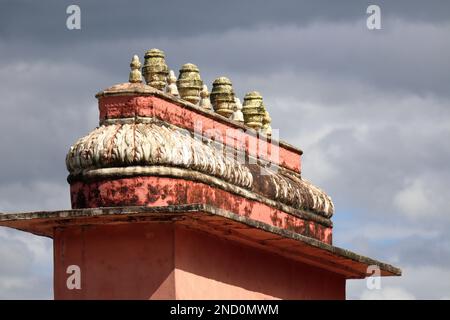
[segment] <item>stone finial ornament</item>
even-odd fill
[[[178,89],[176,83],[177,79],[173,70],[170,70],[169,75],[167,78],[167,80],[168,84],[166,88],[166,92],[174,96],[177,96],[178,98],[179,94]]]
[[[239,98],[235,97],[235,108],[233,113],[231,119],[238,122],[244,122],[244,117],[242,111],[242,109],[243,107]]]
[[[243,109],[244,121],[246,125],[258,131],[262,126],[263,118],[265,114],[265,109],[263,103],[263,99],[260,93],[256,91],[253,91],[246,94],[244,98]]]
[[[129,77],[129,82],[132,83],[141,83],[142,81],[142,76],[140,71],[141,65],[139,58],[137,55],[134,55],[130,64],[131,72],[130,70]]]
[[[268,111],[265,111],[264,114],[262,121],[262,125],[261,132],[267,136],[267,137],[271,137],[272,133],[272,129],[271,124],[272,119],[271,118]]]
[[[166,87],[167,76],[169,72],[165,60],[165,55],[163,51],[158,49],[152,49],[145,52],[145,63],[143,69],[143,74],[147,84],[157,89],[162,90]]]
[[[210,94],[208,90],[207,85],[203,85],[202,90],[200,93],[200,97],[201,97],[199,105],[203,108],[206,109],[211,110],[212,108],[212,107],[209,96],[210,96]]]
[[[234,93],[231,82],[228,78],[224,77],[218,77],[213,83],[213,87],[210,95],[210,99],[214,109],[216,113],[228,118],[233,114],[235,106]]]
[[[198,103],[200,99],[200,90],[202,89],[203,83],[201,79],[198,67],[196,65],[189,63],[182,65],[178,79],[176,83],[177,83],[178,90],[181,98],[194,104]]]

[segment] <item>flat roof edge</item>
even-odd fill
[[[208,226],[203,229],[208,231],[211,225],[217,230],[223,228],[223,218],[228,220],[227,228],[235,231],[231,236],[237,237],[241,236],[248,242],[292,258],[301,260],[342,274],[348,279],[364,278],[371,275],[367,273],[367,267],[376,265],[380,270],[381,276],[400,276],[402,272],[399,268],[339,247],[333,246],[312,238],[284,229],[276,227],[207,204],[191,204],[189,205],[174,205],[155,207],[114,207],[31,212],[0,214],[0,226],[8,227],[35,234],[52,238],[54,228],[75,225],[85,225],[106,223],[110,221],[120,222],[159,221],[173,221],[181,224],[190,225],[192,220]],[[244,232],[248,235],[243,236]]]

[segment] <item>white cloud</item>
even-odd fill
[[[0,299],[37,299],[41,300],[46,299],[53,299],[52,287],[51,285],[52,281],[51,277],[41,275],[33,276],[22,275],[19,277],[8,275],[0,275]]]
[[[413,294],[401,288],[395,287],[388,287],[381,289],[367,290],[363,292],[361,296],[361,300],[414,300],[415,298]]]
[[[355,242],[357,238],[363,237],[366,241],[370,241],[374,242],[383,240],[388,241],[399,240],[411,237],[419,237],[423,239],[431,239],[437,237],[441,234],[440,230],[434,229],[429,229],[414,225],[415,224],[408,224],[395,221],[394,220],[390,223],[385,223],[382,218],[381,220],[368,221],[365,219],[355,218],[354,223],[350,222],[345,226],[338,226],[339,230],[336,238],[339,243],[344,243],[347,245],[352,242]],[[359,226],[358,223],[362,223]]]
[[[27,183],[17,182],[6,184],[0,184],[0,212],[35,211],[51,210],[66,209],[70,208],[70,200],[69,187],[66,181],[61,181],[59,184],[51,181],[33,181],[33,180]]]
[[[45,238],[36,236],[4,227],[0,227],[0,255],[1,259],[0,268],[0,299],[48,299],[52,298],[52,270],[53,257],[52,240]]]
[[[416,179],[405,188],[398,193],[394,198],[394,203],[403,213],[407,215],[418,216],[426,216],[433,212],[428,210],[432,205],[431,199],[433,195],[432,191],[426,189],[422,181],[418,179]]]
[[[450,200],[449,196],[448,185],[442,181],[440,177],[433,177],[429,178],[425,177],[416,177],[407,183],[405,187],[396,194],[393,200],[396,207],[405,215],[414,218],[429,218],[440,214],[447,216],[450,210]]]
[[[348,298],[353,299],[403,299],[407,298],[416,299],[442,299],[448,297],[450,293],[450,267],[438,267],[431,265],[420,266],[404,265],[402,267],[403,273],[401,277],[385,277],[381,278],[381,290],[369,290],[367,289],[365,280],[353,280],[347,281],[347,290]]]

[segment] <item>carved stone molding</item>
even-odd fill
[[[132,174],[136,176],[142,175],[145,168],[163,166],[168,167],[181,168],[211,176],[235,186],[249,190],[273,201],[279,202],[297,209],[312,212],[327,218],[332,216],[334,209],[331,199],[321,190],[302,178],[300,174],[275,166],[268,168],[256,163],[251,164],[244,160],[227,155],[217,145],[202,141],[198,138],[194,138],[190,132],[156,119],[146,118],[146,121],[128,121],[105,123],[86,136],[80,139],[71,147],[66,159],[67,168],[70,173],[70,180],[95,178],[111,178],[111,173],[115,173],[116,177],[121,177],[125,172],[122,168],[132,167],[141,169],[133,171],[127,170],[126,175]],[[202,175],[192,175],[199,181],[203,181]],[[97,170],[110,168],[110,170]]]

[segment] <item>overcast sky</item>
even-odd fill
[[[142,61],[145,50],[156,47],[165,51],[168,65],[177,72],[182,64],[192,62],[199,66],[203,80],[210,85],[217,76],[228,76],[241,99],[247,91],[257,90],[263,94],[275,128],[279,128],[282,139],[303,149],[303,176],[320,186],[333,198],[336,209],[334,217],[334,244],[401,267],[404,275],[398,278],[383,278],[381,290],[367,291],[364,280],[347,282],[347,297],[351,299],[393,298],[450,299],[450,1],[245,1],[115,1],[0,1],[0,212],[66,209],[70,206],[64,159],[70,145],[97,125],[98,115],[95,93],[114,84],[127,81],[131,56],[138,53]],[[51,240],[0,227],[0,298],[52,298],[52,245]],[[368,30],[366,26],[368,4],[378,4],[381,9],[381,30]],[[68,30],[66,9],[72,3],[81,7],[81,30]]]

